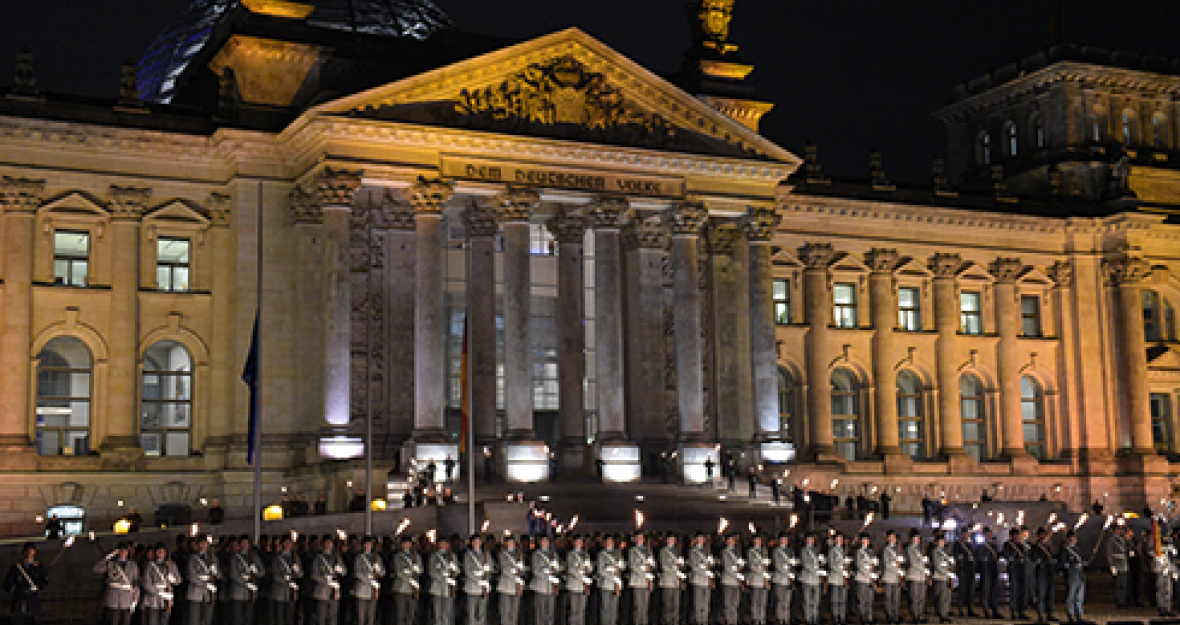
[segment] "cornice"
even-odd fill
[[[779,205],[783,212],[799,214],[814,214],[861,220],[874,220],[943,226],[1033,232],[1045,234],[1061,234],[1066,232],[1066,219],[969,210],[902,204],[877,200],[864,200],[792,195]]]
[[[156,159],[160,157],[176,160],[210,162],[217,158],[217,153],[211,145],[209,138],[201,136],[142,129],[124,128],[92,124],[0,115],[0,142],[48,145],[58,149],[67,149],[75,153],[82,151],[106,154],[114,152],[124,156]]]

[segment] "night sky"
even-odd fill
[[[764,119],[763,134],[801,156],[806,140],[817,141],[825,170],[838,176],[866,174],[870,148],[883,150],[886,171],[898,181],[926,181],[932,156],[943,153],[943,132],[930,113],[945,103],[954,84],[1015,61],[1048,45],[1055,0],[738,0],[729,40],[739,45],[742,59],[756,66],[749,80],[777,107]],[[7,0],[0,23],[0,85],[10,84],[12,57],[23,44],[34,51],[39,82],[43,91],[116,96],[120,63],[137,59],[157,33],[183,10],[189,0]],[[656,72],[676,70],[690,40],[683,0],[435,0],[463,29],[525,39],[575,25]],[[1180,58],[1180,2],[1169,0],[1065,0],[1063,33],[1067,42]]]

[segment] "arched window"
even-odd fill
[[[925,430],[923,420],[923,389],[921,381],[912,373],[908,371],[903,371],[896,377],[897,397],[897,407],[899,434],[899,443],[903,453],[910,456],[915,460],[926,460]]]
[[[1166,149],[1168,140],[1167,123],[1167,117],[1162,111],[1158,111],[1153,114],[1152,121],[1152,144],[1155,149]]]
[[[795,442],[794,433],[795,391],[794,383],[788,371],[779,367],[779,397],[780,435],[784,442]]]
[[[1128,146],[1132,145],[1134,138],[1134,122],[1135,114],[1133,110],[1128,108],[1123,110],[1121,117],[1121,137],[1124,145]]]
[[[959,379],[961,417],[964,448],[967,454],[980,461],[987,459],[987,433],[985,397],[983,383],[976,377],[969,374],[963,374]]]
[[[858,456],[859,440],[859,385],[851,371],[844,369],[837,369],[832,373],[831,380],[832,420],[833,444],[836,453],[848,460],[856,460]]]
[[[191,355],[182,345],[174,341],[167,340],[155,343],[145,353],[143,365],[140,444],[147,456],[188,456],[191,450],[193,371]]]
[[[87,346],[77,338],[63,336],[49,340],[38,356],[38,366],[36,412],[36,448],[40,455],[81,455],[89,453],[90,409],[92,390],[92,356]]]
[[[1016,157],[1018,154],[1018,132],[1016,124],[1009,120],[1005,125],[1005,135],[1007,154],[1010,157]]]
[[[982,131],[977,137],[977,150],[976,159],[978,164],[985,165],[990,165],[992,160],[991,149],[991,138],[989,133]]]
[[[1038,111],[1032,114],[1030,121],[1030,129],[1037,149],[1044,149],[1046,142],[1044,119]]]
[[[1024,444],[1028,453],[1039,460],[1044,460],[1047,456],[1044,398],[1041,386],[1034,380],[1026,376],[1021,378],[1020,383],[1022,420]]]

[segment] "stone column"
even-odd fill
[[[416,286],[416,221],[414,208],[404,198],[387,191],[384,201],[389,232],[386,238],[385,307],[385,348],[387,413],[391,443],[402,443],[413,435],[415,419],[415,353],[408,347],[415,344]]]
[[[866,254],[866,263],[871,269],[869,290],[874,334],[872,367],[875,386],[875,410],[877,417],[878,453],[888,466],[905,462],[899,444],[896,384],[893,366],[895,359],[893,351],[895,329],[898,321],[896,294],[893,271],[899,260],[899,253],[894,249],[874,248]]]
[[[110,325],[109,329],[110,363],[105,435],[97,446],[102,452],[104,465],[124,466],[135,461],[142,453],[137,436],[137,398],[139,315],[138,305],[139,285],[139,232],[140,220],[151,194],[151,189],[111,186],[111,199],[108,206],[112,216],[110,240],[112,253]]]
[[[31,417],[31,398],[32,284],[34,253],[35,212],[43,200],[45,181],[3,177],[0,181],[0,208],[4,222],[2,247],[0,251],[0,261],[3,265],[0,306],[0,469],[33,469],[35,461],[29,424]]]
[[[782,444],[779,405],[779,376],[777,360],[777,342],[773,295],[772,238],[781,218],[773,207],[749,207],[741,222],[748,246],[750,326],[750,341],[753,410],[757,429],[756,437],[760,444],[760,457],[769,461],[786,461],[791,459],[792,451]]]
[[[314,183],[313,196],[322,211],[323,226],[324,310],[323,322],[324,430],[321,437],[320,452],[326,456],[336,458],[354,455],[359,439],[346,436],[351,414],[350,392],[351,388],[351,316],[352,310],[351,283],[350,219],[353,199],[361,184],[361,173],[324,169]]]
[[[736,448],[745,446],[756,440],[759,426],[754,416],[750,319],[749,246],[741,229],[732,221],[714,220],[707,233],[710,271],[706,293],[709,303],[707,321],[709,379],[706,410],[714,425],[710,433],[715,435],[715,442]]]
[[[1086,467],[1092,475],[1113,475],[1116,433],[1107,425],[1114,419],[1111,411],[1115,409],[1108,404],[1105,380],[1108,376],[1105,358],[1093,358],[1091,351],[1080,348],[1105,332],[1106,287],[1100,259],[1090,251],[1089,236],[1084,229],[1073,236],[1080,240],[1068,242],[1073,249],[1084,250],[1071,254],[1068,262],[1070,291],[1069,306],[1063,310],[1063,318],[1067,320],[1060,329],[1064,345],[1067,337],[1074,347],[1073,356],[1063,369],[1069,376],[1069,382],[1076,390],[1077,404],[1074,410],[1079,426],[1080,446]],[[1091,487],[1100,495],[1103,491],[1091,481]]]
[[[938,453],[955,462],[964,457],[961,412],[955,347],[958,340],[961,322],[959,301],[956,291],[956,276],[963,263],[961,255],[949,253],[937,253],[930,259],[929,268],[933,274],[933,295],[935,328],[938,334],[935,357],[938,392],[938,406],[940,441]]]
[[[203,428],[195,421],[192,448],[202,450],[208,457],[214,448],[225,449],[228,443],[236,389],[235,381],[240,385],[240,371],[234,372],[235,366],[231,364],[238,362],[234,348],[236,332],[233,321],[236,286],[235,276],[236,262],[235,246],[230,221],[233,216],[230,196],[214,192],[207,201],[211,224],[209,233],[212,264],[211,278],[213,298],[212,305],[212,344],[210,352],[211,392],[207,395],[211,400],[207,423]]]
[[[585,222],[582,215],[560,208],[547,225],[558,244],[557,296],[558,302],[557,316],[558,348],[559,416],[562,434],[562,468],[575,473],[587,469],[585,423],[585,380],[586,376],[585,349],[584,264],[584,246]]]
[[[444,303],[442,229],[442,212],[453,193],[453,185],[447,181],[437,179],[418,181],[408,189],[407,196],[415,211],[415,340],[414,344],[415,362],[414,375],[415,389],[414,456],[423,461],[433,458],[438,462],[445,459],[447,453],[457,454],[457,446],[445,443],[445,336],[447,328]]]
[[[1021,327],[1019,300],[1015,284],[1025,265],[1017,258],[998,258],[992,264],[991,268],[995,281],[996,320],[999,339],[997,346],[997,373],[999,380],[1002,441],[1002,456],[1014,461],[1029,457],[1024,445],[1020,382],[1020,360],[1018,339]]]
[[[627,440],[627,427],[624,400],[623,297],[621,229],[631,221],[633,213],[625,197],[605,196],[595,201],[589,208],[588,215],[591,227],[595,228],[595,318],[596,378],[598,389],[598,436],[601,442],[600,450],[604,479],[608,481],[634,481],[640,478],[639,447]]]
[[[528,441],[533,440],[533,405],[530,328],[531,314],[531,281],[529,227],[529,218],[539,202],[539,196],[535,190],[524,188],[509,188],[498,200],[497,208],[503,232],[503,282],[505,425],[505,438]]]
[[[475,202],[468,206],[463,214],[468,240],[466,309],[467,313],[468,370],[470,380],[470,417],[477,444],[486,445],[496,439],[496,363],[495,236],[497,229],[497,214],[488,206]]]
[[[832,310],[828,268],[835,256],[834,248],[828,243],[809,243],[799,248],[799,259],[804,263],[803,282],[805,310],[805,320],[808,325],[806,362],[808,383],[807,398],[811,448],[808,455],[818,462],[837,460],[834,452],[831,407],[831,385],[828,364],[832,357],[830,345],[830,329]]]
[[[1151,273],[1151,266],[1141,258],[1129,254],[1107,262],[1109,275],[1117,290],[1118,326],[1121,394],[1124,398],[1124,408],[1128,417],[1132,454],[1142,457],[1157,456],[1152,435],[1150,411],[1150,392],[1147,375],[1146,344],[1143,321],[1141,284]]]
[[[632,440],[640,443],[643,451],[647,454],[665,452],[675,439],[676,425],[667,423],[671,402],[666,392],[665,364],[666,358],[665,315],[665,273],[669,243],[668,231],[660,215],[638,219],[622,233],[624,280],[623,310],[624,314],[625,393],[626,397],[627,431]]]
[[[1060,349],[1057,356],[1061,403],[1061,413],[1064,421],[1057,430],[1063,432],[1063,438],[1058,442],[1059,456],[1063,458],[1084,458],[1087,436],[1086,427],[1083,421],[1085,412],[1079,402],[1080,390],[1076,382],[1079,378],[1079,372],[1072,370],[1077,358],[1077,343],[1073,328],[1075,321],[1072,305],[1073,266],[1067,261],[1056,261],[1045,270],[1054,283],[1052,293],[1053,329],[1048,335],[1058,336],[1060,340]]]
[[[325,285],[323,261],[323,215],[317,198],[296,186],[289,195],[289,199],[297,249],[296,261],[303,270],[303,279],[295,281],[296,295],[296,325],[292,330],[300,339],[295,342],[296,363],[302,401],[294,403],[298,411],[298,422],[301,432],[318,433],[324,428],[324,387],[325,379],[323,366]],[[233,428],[230,422],[220,423],[215,420],[210,429],[215,441],[223,441],[224,446],[229,446]],[[241,386],[238,375],[230,372],[228,389]],[[314,439],[313,448],[319,450],[319,436]],[[233,342],[235,338],[232,334],[224,339]],[[243,219],[243,226],[249,226],[249,219]],[[241,359],[236,354],[231,362]],[[248,349],[248,343],[242,343],[244,349]],[[227,365],[227,369],[233,370],[233,365]]]

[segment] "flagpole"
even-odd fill
[[[262,456],[261,437],[262,422],[261,407],[261,387],[260,382],[262,367],[262,333],[261,329],[263,302],[263,181],[258,182],[257,218],[257,304],[256,323],[258,327],[251,340],[257,340],[256,353],[257,379],[251,397],[254,415],[253,439],[249,442],[253,447],[253,508],[253,537],[256,545],[261,535],[262,492],[261,479]]]
[[[476,534],[475,493],[475,455],[474,440],[475,425],[473,421],[472,398],[471,389],[473,377],[470,373],[470,360],[469,345],[465,345],[463,350],[468,351],[468,374],[465,383],[467,387],[465,391],[467,397],[465,405],[467,426],[466,441],[468,465],[467,477],[468,487],[468,508],[469,536]],[[468,326],[465,319],[465,327],[464,338],[465,342],[469,342]]]
[[[366,536],[373,536],[373,485],[372,481],[373,471],[373,426],[372,371],[373,361],[372,322],[374,301],[373,290],[373,219],[374,207],[370,197],[366,217],[366,240],[367,282],[366,294],[367,300],[365,308],[366,360],[366,411],[364,448],[365,452],[365,486],[366,490],[364,519]]]

